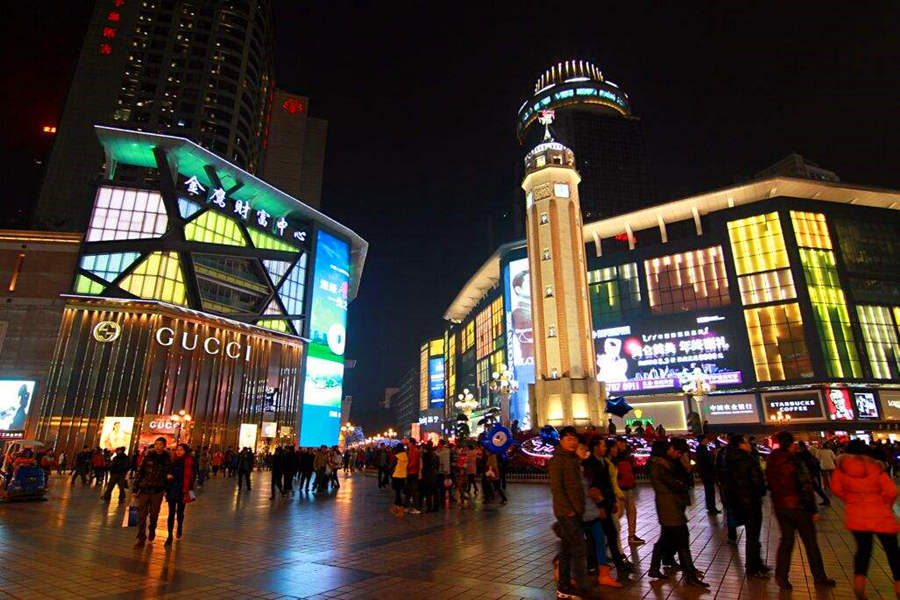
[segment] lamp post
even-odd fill
[[[492,380],[490,384],[490,388],[492,392],[499,394],[501,400],[500,407],[500,418],[501,424],[508,426],[510,421],[510,409],[509,402],[511,394],[518,390],[518,383],[514,378],[514,372],[504,364],[500,364],[498,371],[492,372]]]
[[[347,423],[341,426],[340,430],[342,435],[343,445],[345,449],[348,445],[348,439],[351,434],[355,432],[355,427],[352,423],[348,421]]]
[[[169,418],[178,424],[178,429],[176,433],[175,440],[176,444],[180,443],[183,429],[185,425],[190,426],[192,421],[192,416],[183,409]]]
[[[466,388],[457,396],[458,400],[455,404],[456,408],[468,417],[469,417],[474,410],[478,407],[478,403],[469,390]]]

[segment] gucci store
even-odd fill
[[[368,244],[353,231],[184,138],[96,126],[97,135],[106,152],[106,179],[97,184],[89,225],[80,252],[43,393],[36,436],[69,453],[84,445],[134,448],[158,436],[197,445],[268,447],[288,443],[312,446],[337,444],[340,426],[348,305],[356,296]]]

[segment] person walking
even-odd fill
[[[292,496],[294,496],[293,481],[299,469],[299,457],[293,445],[285,447],[283,458],[283,480],[282,489],[285,496],[289,491]]]
[[[845,526],[853,534],[856,544],[856,553],[854,557],[854,575],[853,588],[857,598],[864,599],[869,565],[873,546],[873,538],[877,536],[887,557],[894,581],[895,595],[900,599],[900,552],[897,535],[900,530],[900,525],[893,511],[893,506],[898,495],[897,488],[882,462],[872,457],[862,440],[853,440],[848,443],[845,454],[839,456],[831,481],[831,490],[845,502]]]
[[[285,494],[283,484],[284,462],[284,453],[282,447],[277,446],[271,458],[271,486],[270,500],[274,500],[276,488],[283,497]]]
[[[609,454],[610,450],[616,451],[616,440],[605,440],[599,437],[594,437],[589,441],[588,456],[582,463],[584,474],[589,480],[588,505],[595,504],[598,510],[597,517],[599,528],[593,526],[588,535],[593,538],[596,546],[596,562],[591,564],[597,564],[599,584],[621,587],[609,574],[610,570],[607,559],[607,547],[620,577],[625,577],[625,573],[631,570],[632,565],[625,559],[620,547],[614,517],[622,500],[616,492],[616,468]],[[617,583],[614,586],[610,581]]]
[[[153,542],[161,504],[166,489],[168,470],[172,460],[166,449],[166,438],[158,437],[154,442],[153,448],[145,454],[137,470],[133,485],[133,495],[139,511],[138,522],[137,540],[133,547],[143,548],[146,540]]]
[[[70,485],[74,485],[77,478],[81,477],[82,486],[88,485],[88,479],[91,466],[92,454],[88,447],[89,446],[84,446],[81,452],[76,455],[74,463],[74,467]]]
[[[126,499],[128,485],[127,484],[127,476],[130,469],[131,462],[130,458],[126,455],[124,447],[119,447],[110,462],[109,471],[109,480],[102,498],[106,502],[110,502],[112,493],[115,487],[119,486],[119,501],[120,503]]]
[[[301,473],[297,488],[308,493],[310,486],[314,469],[315,456],[310,448],[303,448],[301,451],[299,464]]]
[[[832,449],[828,446],[824,446],[819,449],[816,455],[819,461],[823,482],[823,487],[827,489],[831,489],[831,477],[836,468],[836,457]]]
[[[698,469],[701,481],[704,487],[705,506],[708,514],[713,515],[721,514],[716,505],[716,471],[715,467],[716,451],[712,443],[708,444],[706,440],[701,440],[697,449]]]
[[[438,508],[437,493],[436,485],[438,465],[438,460],[433,448],[432,443],[429,441],[425,446],[421,456],[421,488],[424,494],[424,499],[423,510],[426,512],[437,512]]]
[[[57,463],[57,474],[59,475],[65,472],[67,465],[67,456],[65,452],[60,452]]]
[[[729,440],[729,444],[725,450],[726,478],[723,485],[727,499],[727,517],[730,527],[733,518],[735,526],[742,523],[745,527],[745,572],[746,576],[765,577],[772,569],[762,561],[760,539],[762,524],[762,501],[767,492],[765,479],[758,460],[752,455],[750,445],[742,435],[733,435]]]
[[[816,585],[835,586],[835,580],[828,577],[825,571],[820,550],[817,541],[814,521],[818,519],[811,477],[804,462],[797,454],[799,449],[794,443],[794,437],[790,432],[782,431],[774,436],[778,447],[770,454],[766,468],[766,478],[771,494],[772,503],[781,533],[781,537],[777,553],[775,573],[776,582],[782,589],[789,590],[794,589],[788,578],[792,554],[795,542],[795,533],[799,534],[806,550],[807,559]]]
[[[242,490],[242,483],[246,482],[247,491],[251,491],[251,482],[250,477],[255,461],[254,456],[249,447],[244,447],[233,459],[236,463],[236,469],[238,480],[238,490]]]
[[[421,514],[421,500],[420,495],[419,480],[421,468],[421,450],[417,447],[415,438],[410,438],[407,451],[408,459],[407,476],[406,483],[409,506],[408,511],[410,514],[417,515]]]
[[[378,473],[378,488],[380,489],[386,486],[389,481],[389,468],[390,456],[388,450],[384,444],[381,444],[377,451],[376,457]]]
[[[203,447],[201,450],[198,445],[197,468],[197,482],[198,488],[202,488],[205,482],[209,477],[212,459],[209,446]]]
[[[826,506],[830,506],[830,500],[826,495],[821,484],[821,468],[820,461],[812,453],[805,442],[798,442],[798,450],[797,455],[804,463],[810,475],[810,482],[815,492],[822,500],[819,505]]]
[[[617,428],[611,417],[608,420],[607,428],[607,432],[610,437],[614,437],[616,434]]]
[[[176,445],[174,452],[174,457],[168,469],[166,488],[166,499],[168,506],[168,515],[167,524],[168,536],[164,545],[170,547],[173,541],[173,528],[177,518],[177,527],[175,534],[177,539],[181,539],[183,532],[184,513],[186,504],[193,501],[194,469],[194,463],[189,446],[184,443]]]
[[[634,471],[634,460],[632,450],[624,438],[620,436],[615,439],[616,449],[616,455],[612,460],[617,470],[617,484],[623,495],[624,510],[628,525],[628,543],[632,545],[641,545],[647,542],[636,535],[637,516],[636,503],[637,492],[636,485],[636,479]]]
[[[406,491],[406,482],[409,459],[407,452],[402,444],[398,444],[395,449],[393,469],[392,470],[392,488],[395,494],[395,499],[394,504],[391,509],[392,514],[398,517],[403,517],[404,513],[404,506],[403,495]]]
[[[485,474],[487,484],[492,487],[492,491],[499,496],[501,505],[507,504],[507,497],[500,483],[500,472],[499,459],[496,453],[487,451]]]
[[[667,441],[660,439],[654,441],[649,462],[650,478],[654,492],[657,515],[661,529],[660,539],[653,546],[649,576],[656,579],[667,577],[660,570],[662,558],[677,550],[686,584],[709,588],[709,584],[703,581],[703,573],[694,566],[690,552],[689,539],[685,509],[689,502],[686,481],[680,472],[674,468],[674,461],[681,461],[681,452]]]
[[[93,479],[92,486],[94,482],[102,489],[105,482],[106,469],[107,461],[103,451],[98,447],[93,452],[91,458],[92,475]]]
[[[556,597],[560,599],[570,599],[579,600],[584,597],[583,587],[586,577],[586,545],[582,525],[582,518],[585,512],[585,495],[582,481],[581,460],[576,453],[580,440],[574,427],[566,426],[560,432],[560,442],[547,466],[552,500],[553,513],[557,520],[555,529],[561,540],[561,548],[557,559],[559,576]]]
[[[313,466],[316,476],[315,481],[313,484],[314,493],[317,494],[327,493],[328,489],[328,484],[326,480],[329,458],[329,453],[326,446],[322,445],[315,453]]]

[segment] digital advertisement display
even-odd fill
[[[162,437],[166,440],[166,446],[171,449],[176,443],[183,442],[188,443],[190,436],[190,427],[184,427],[183,423],[172,419],[172,415],[156,414],[146,414],[142,423],[138,444],[139,448],[148,447],[152,446],[157,438]]]
[[[337,445],[340,425],[347,312],[349,297],[350,273],[350,249],[349,244],[324,231],[318,231],[312,285],[311,313],[309,319],[309,331],[310,341],[307,352],[302,419],[300,426],[300,446]]]
[[[519,421],[521,430],[530,428],[528,385],[535,382],[534,345],[531,305],[531,294],[528,258],[510,261],[504,270],[504,286],[505,298],[508,363],[514,372],[514,378],[518,384],[518,389],[510,395],[510,419]]]
[[[261,438],[273,438],[277,437],[277,431],[278,429],[277,422],[267,421],[263,421],[261,429]]]
[[[443,357],[434,357],[429,359],[429,364],[428,368],[429,372],[429,398],[431,406],[439,406],[443,405],[445,398],[444,385],[445,371]]]
[[[239,448],[243,449],[246,447],[255,451],[256,441],[258,426],[254,424],[241,423],[239,431]]]
[[[35,382],[27,380],[0,380],[0,430],[13,431],[25,429],[30,403],[34,392]]]
[[[121,447],[129,449],[133,431],[134,421],[134,417],[104,417],[101,428],[100,443],[100,448],[114,450]]]
[[[777,415],[779,411],[783,414],[790,416],[792,421],[803,421],[822,420],[824,415],[819,392],[815,390],[803,392],[763,394],[763,403],[767,422],[772,415]]]
[[[594,330],[593,335],[598,371],[598,380],[606,383],[608,393],[619,394],[680,390],[686,384],[699,379],[718,387],[743,383],[736,349],[732,349],[733,336],[723,316],[683,316],[679,315],[646,321],[640,324],[626,325]]]
[[[849,390],[842,388],[832,388],[827,390],[826,401],[828,416],[830,420],[854,420],[854,413]]]
[[[879,419],[878,405],[875,394],[871,392],[853,392],[854,402],[858,419]]]

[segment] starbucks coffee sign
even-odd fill
[[[237,341],[224,342],[219,337],[211,336],[203,338],[197,334],[184,331],[179,334],[172,328],[164,326],[157,329],[154,335],[156,342],[162,346],[171,347],[177,344],[184,350],[193,351],[200,349],[207,354],[213,355],[222,354],[232,359],[238,359],[242,357],[245,361],[250,362],[251,348],[249,344],[244,345]]]

